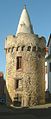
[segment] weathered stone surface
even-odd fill
[[[45,75],[44,77],[45,73],[45,67],[44,69],[45,65],[44,66],[45,62],[45,54],[43,49],[45,48],[45,40],[43,39],[40,40],[40,39],[37,35],[21,33],[17,35],[17,37],[12,36],[8,36],[5,42],[6,58],[6,80],[7,92],[6,97],[7,95],[7,104],[11,104],[11,103],[13,104],[15,96],[16,98],[18,93],[21,98],[21,106],[33,106],[38,104],[42,104],[45,103]],[[22,56],[22,64],[21,69],[16,70],[16,64],[17,56]],[[21,88],[15,89],[15,82],[17,79],[21,79],[21,81],[22,79]],[[27,51],[28,46],[31,46],[30,51]],[[33,47],[35,47],[36,45],[36,49],[33,51],[32,52]],[[23,45],[24,47],[23,52],[22,49]],[[19,46],[18,50],[17,52],[17,48]],[[39,50],[38,48],[40,48],[40,52]]]

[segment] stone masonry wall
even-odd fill
[[[13,105],[14,99],[17,95],[18,93],[21,97],[21,106],[33,106],[38,104],[42,104],[45,103],[45,78],[44,73],[45,73],[44,71],[45,67],[44,69],[45,63],[45,55],[43,49],[45,46],[44,40],[41,40],[41,42],[39,45],[39,39],[36,35],[28,34],[21,34],[23,33],[19,34],[18,35],[17,37],[13,36],[8,36],[5,42],[6,58],[6,78],[7,94],[6,92],[7,100],[7,104],[11,104],[12,103]],[[22,56],[22,66],[20,70],[16,70],[16,62],[17,56]],[[21,85],[22,85],[20,89],[15,89],[15,82],[17,79],[21,79],[22,81]],[[30,46],[30,50],[28,52],[28,46]],[[22,49],[23,45],[24,47],[23,52]],[[40,45],[41,43],[42,45],[42,46]],[[34,46],[34,51],[33,49]],[[39,50],[40,48],[40,52]]]

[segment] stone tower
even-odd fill
[[[45,103],[45,39],[42,35],[42,37],[40,37],[37,35],[33,33],[33,30],[31,22],[26,8],[25,6],[22,12],[18,26],[18,28],[15,36],[13,35],[8,36],[5,41],[6,60],[6,94],[7,104],[12,104],[18,106],[26,107],[27,106],[33,106],[37,104],[41,104]]]

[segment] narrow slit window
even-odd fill
[[[22,57],[20,56],[21,57],[17,57],[17,64],[16,68],[17,70],[22,68]]]
[[[16,80],[16,88],[15,86],[16,90],[19,86],[19,80]]]

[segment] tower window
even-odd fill
[[[15,88],[16,90],[19,86],[19,80],[16,80]]]
[[[17,52],[20,48],[20,47],[19,45],[16,50]]]
[[[25,46],[22,46],[22,52],[24,50]]]
[[[22,79],[17,79],[15,82],[15,89],[19,89],[22,88]]]
[[[30,51],[31,50],[31,46],[28,46],[27,51]]]
[[[18,107],[20,107],[21,106],[22,98],[21,94],[17,94],[16,98],[15,96],[14,99],[14,105]]]
[[[18,107],[20,107],[21,106],[22,98],[21,94],[17,94],[14,98],[14,103],[13,104]]]
[[[22,65],[22,57],[20,56],[18,57],[17,58],[17,63],[16,67],[17,71],[19,69],[21,69]]]
[[[49,70],[51,73],[51,63],[49,63]]]

